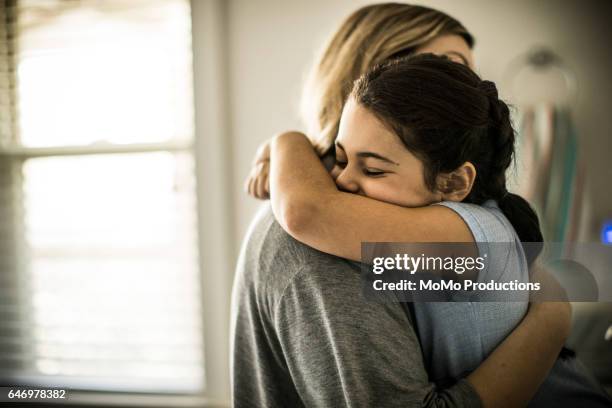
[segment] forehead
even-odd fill
[[[473,54],[466,41],[460,36],[456,34],[448,34],[444,35],[441,35],[434,38],[416,49],[416,54],[427,53],[431,53],[439,55],[446,55],[450,57],[460,55],[467,59],[469,66],[473,67]]]
[[[397,151],[397,149],[405,149],[398,137],[371,112],[359,104],[355,102],[353,98],[349,98],[343,109],[337,141],[348,151],[374,151],[379,153]]]

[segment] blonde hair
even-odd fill
[[[456,34],[462,36],[471,48],[474,42],[473,38],[461,23],[449,16],[439,11],[424,7],[397,3],[384,3],[363,7],[355,11],[345,20],[326,45],[306,80],[302,94],[301,107],[301,115],[314,146],[319,154],[323,154],[332,146],[337,134],[342,108],[355,80],[375,66],[391,58],[408,55],[435,37],[447,34]]]

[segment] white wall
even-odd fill
[[[242,184],[249,170],[252,157],[259,143],[279,131],[300,126],[297,110],[302,79],[316,51],[345,16],[368,1],[334,0],[232,0],[227,3],[229,92],[232,175],[236,240],[238,245],[259,202],[243,195]],[[512,1],[470,0],[430,0],[416,3],[442,10],[459,19],[475,35],[477,42],[475,51],[478,71],[483,77],[496,81],[502,88],[502,95],[509,96],[500,81],[509,61],[533,45],[542,44],[550,46],[576,71],[580,84],[580,96],[574,112],[584,155],[588,160],[590,191],[593,203],[593,219],[596,224],[605,216],[612,216],[612,204],[609,192],[612,170],[606,163],[608,152],[612,152],[612,140],[608,133],[612,126],[612,115],[608,114],[612,104],[612,82],[607,78],[612,69],[608,40],[611,29],[607,28],[612,2],[601,1],[517,0]],[[586,231],[589,238],[597,240],[597,232],[590,224]],[[526,84],[527,89],[538,84]]]

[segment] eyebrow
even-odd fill
[[[361,158],[374,158],[394,165],[398,166],[399,164],[379,154],[372,152],[358,152],[356,155]],[[340,148],[344,151],[345,151],[345,149],[340,142],[335,142],[336,146]]]
[[[467,58],[462,54],[458,52],[454,51],[450,51],[445,53],[447,55],[454,55],[460,58],[466,66],[470,66],[469,65]]]

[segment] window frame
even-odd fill
[[[175,141],[121,145],[103,143],[83,146],[26,147],[15,144],[14,132],[10,132],[9,140],[0,141],[0,160],[8,160],[11,166],[19,166],[28,158],[79,155],[154,152],[187,152],[193,154],[195,167],[197,214],[197,244],[200,275],[202,309],[205,383],[202,394],[116,392],[112,391],[70,391],[68,400],[56,403],[52,402],[49,406],[100,405],[120,405],[134,407],[176,406],[181,407],[221,407],[230,406],[229,333],[230,299],[236,250],[234,243],[231,191],[231,173],[226,69],[227,63],[227,6],[223,0],[189,0],[191,12],[194,124],[194,141]],[[22,203],[14,203],[18,210]],[[14,184],[21,182],[13,177]]]

